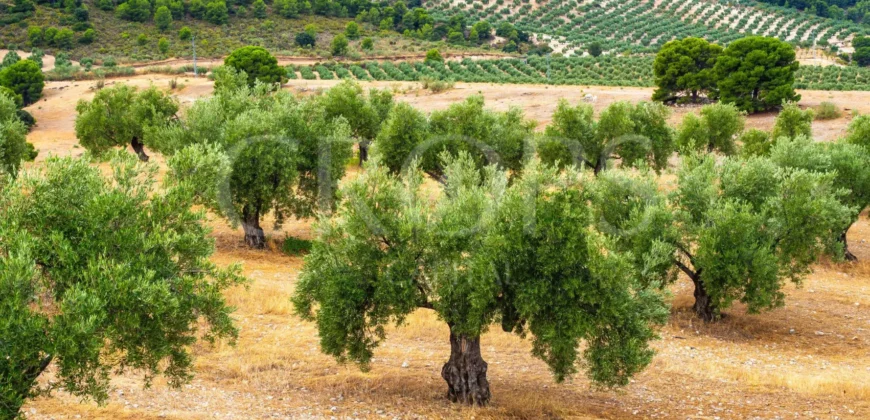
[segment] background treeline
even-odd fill
[[[778,6],[790,7],[820,16],[839,20],[848,19],[858,23],[870,23],[870,1],[864,0],[756,0],[758,1]]]

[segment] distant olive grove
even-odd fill
[[[232,60],[215,72],[215,94],[181,110],[175,99],[157,88],[109,87],[77,105],[76,132],[88,153],[84,158],[52,158],[36,169],[21,171],[22,152],[0,165],[0,352],[0,411],[14,418],[25,401],[52,389],[37,380],[50,364],[57,365],[57,382],[74,395],[105,401],[110,371],[127,368],[168,376],[174,386],[191,378],[189,346],[199,338],[233,340],[237,331],[221,293],[242,280],[236,267],[218,268],[208,261],[215,249],[203,219],[207,211],[242,227],[246,245],[263,249],[269,240],[260,223],[269,215],[277,227],[290,218],[314,218],[314,237],[292,300],[297,314],[317,325],[322,352],[367,370],[390,325],[402,323],[417,309],[433,310],[450,328],[450,354],[441,371],[451,401],[483,406],[492,400],[481,336],[496,326],[532,341],[532,354],[547,364],[557,382],[582,372],[598,385],[622,386],[652,362],[657,329],[668,320],[667,289],[682,275],[693,283],[694,313],[705,322],[717,322],[736,301],[752,314],[785,305],[784,283],[799,283],[819,258],[850,259],[845,234],[870,202],[870,117],[854,117],[843,140],[818,144],[811,139],[812,112],[786,102],[771,132],[745,129],[746,112],[736,103],[707,104],[670,127],[670,108],[658,102],[616,102],[596,113],[590,104],[560,101],[548,127],[538,127],[517,108],[494,112],[476,95],[429,115],[393,98],[391,90],[367,90],[348,80],[316,95],[297,97],[278,88],[269,56],[246,50],[263,62],[248,73]],[[165,155],[167,171],[159,184],[145,150]],[[111,161],[108,173],[88,164],[91,159]],[[0,94],[0,108],[14,114],[13,100]],[[664,189],[659,173],[673,175],[673,186]],[[12,130],[21,130],[17,117],[5,117]],[[23,135],[6,142],[22,150]],[[350,178],[345,173],[359,162],[363,167]]]

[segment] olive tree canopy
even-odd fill
[[[594,382],[606,385],[623,385],[650,362],[653,352],[649,342],[657,337],[653,327],[664,322],[668,313],[656,288],[644,287],[644,274],[638,271],[631,254],[595,229],[595,212],[586,187],[593,181],[573,170],[561,171],[532,160],[509,187],[507,172],[491,165],[482,171],[470,154],[461,151],[456,158],[443,153],[444,189],[433,204],[422,184],[424,173],[414,165],[400,176],[390,174],[387,168],[375,162],[361,175],[344,185],[336,214],[319,219],[312,253],[307,256],[293,303],[299,315],[318,324],[322,351],[342,361],[352,361],[367,370],[375,349],[385,337],[387,325],[400,323],[418,307],[437,312],[450,328],[451,355],[441,370],[451,401],[482,405],[490,400],[486,363],[481,356],[481,335],[498,321],[504,330],[532,338],[532,353],[547,363],[557,381],[570,377],[581,365]],[[587,344],[580,354],[581,340]]]
[[[142,372],[147,383],[158,374],[167,376],[171,386],[178,386],[191,379],[193,360],[190,348],[197,340],[234,339],[237,333],[221,291],[240,281],[237,266],[222,270],[209,261],[215,247],[200,212],[191,210],[193,195],[190,185],[182,184],[164,189],[154,188],[155,167],[136,163],[132,155],[116,153],[110,176],[105,176],[85,159],[49,158],[39,170],[25,173],[13,182],[0,182],[0,355],[0,418],[15,418],[25,400],[61,387],[70,394],[103,402],[108,396],[110,373],[129,370]],[[57,368],[53,381],[38,386],[37,379],[52,362]]]

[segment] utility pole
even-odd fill
[[[195,51],[195,36],[194,34],[191,38],[193,55],[193,62],[194,76],[196,79],[197,75],[196,53]]]

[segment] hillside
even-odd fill
[[[537,39],[548,42],[555,51],[567,54],[583,54],[592,42],[600,42],[604,49],[617,52],[653,52],[670,39],[694,36],[725,44],[748,34],[772,36],[799,44],[808,45],[847,47],[855,34],[866,33],[867,27],[852,22],[818,17],[794,9],[776,8],[746,0],[735,2],[703,0],[628,0],[624,1],[550,0],[425,0],[425,6],[447,16],[463,13],[472,21],[479,19],[513,22],[518,28],[534,33]]]
[[[867,33],[867,26],[849,20],[825,18],[804,11],[747,0],[732,2],[705,0],[631,0],[627,1],[549,0],[426,0],[421,3],[372,3],[367,1],[303,2],[295,13],[287,13],[282,0],[265,3],[242,0],[228,4],[218,0],[209,3],[223,5],[223,16],[215,17],[202,12],[202,1],[145,1],[141,15],[131,15],[129,4],[139,4],[139,0],[115,5],[96,0],[64,6],[48,3],[33,4],[28,0],[16,0],[9,4],[0,4],[0,10],[8,12],[0,22],[0,48],[16,47],[27,50],[35,46],[52,53],[67,51],[73,59],[91,58],[97,61],[110,57],[121,63],[192,57],[192,41],[179,32],[186,27],[195,38],[198,57],[218,58],[243,45],[259,45],[281,56],[306,56],[318,59],[332,59],[330,44],[336,34],[344,33],[349,22],[357,21],[358,35],[349,38],[349,51],[342,56],[356,60],[389,55],[418,54],[435,47],[444,52],[496,52],[543,53],[534,43],[545,44],[555,52],[567,55],[585,55],[591,46],[600,46],[605,53],[653,53],[668,40],[696,35],[724,45],[748,34],[773,36],[800,46],[828,48],[834,52],[851,52],[852,37]],[[294,37],[314,24],[315,46],[301,49]],[[156,10],[167,5],[166,22],[160,23]],[[361,41],[369,36],[373,42],[371,48],[364,48]]]
[[[180,34],[181,28],[188,28],[196,40],[196,55],[201,58],[221,58],[240,46],[250,45],[263,46],[277,55],[309,56],[315,58],[331,58],[330,45],[335,35],[345,32],[346,26],[353,18],[312,14],[288,18],[278,15],[271,4],[264,18],[258,18],[249,13],[239,13],[240,6],[228,17],[226,24],[215,24],[184,14],[170,23],[168,28],[161,31],[151,18],[143,22],[121,19],[116,11],[101,10],[90,0],[86,0],[81,7],[87,10],[85,21],[78,22],[64,9],[39,4],[19,22],[0,24],[0,48],[15,47],[26,50],[36,46],[51,54],[66,52],[74,59],[91,58],[100,61],[110,56],[120,64],[162,60],[173,57],[192,58],[192,42]],[[370,23],[359,24],[359,37],[349,39],[349,48],[346,56],[352,59],[409,54],[421,54],[432,48],[438,48],[443,52],[479,53],[493,50],[487,45],[465,45],[402,35],[395,28],[381,29]],[[313,48],[300,48],[294,38],[312,24],[316,42]],[[48,41],[48,31],[61,31],[65,28],[73,31],[69,43]],[[31,27],[40,31],[42,40],[35,42],[30,39]],[[370,49],[361,48],[362,40],[368,37],[374,42]],[[91,41],[84,40],[87,29],[93,29],[96,37]],[[161,53],[159,43],[161,37],[166,39],[169,47]]]

